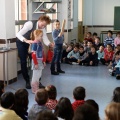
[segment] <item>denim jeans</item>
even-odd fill
[[[61,70],[60,62],[62,54],[62,44],[58,45],[55,45],[54,51],[54,55],[51,63],[51,71],[55,71],[55,63],[57,67],[57,71]]]

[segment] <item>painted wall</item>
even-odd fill
[[[120,0],[83,0],[83,25],[113,25],[114,23],[114,6],[120,6]]]
[[[0,26],[0,39],[5,39],[14,38],[15,36],[15,13],[14,4],[14,0],[0,0],[0,16],[1,14],[0,24],[1,28]]]

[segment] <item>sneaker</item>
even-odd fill
[[[116,79],[119,80],[120,80],[120,76],[118,75],[116,75]]]
[[[60,73],[65,73],[65,71],[59,70],[59,71],[56,72]]]

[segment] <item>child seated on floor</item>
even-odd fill
[[[67,48],[63,50],[61,62],[66,62],[66,60],[68,53],[72,50],[72,46],[70,45],[69,44]]]
[[[99,50],[99,48],[102,44],[100,42],[100,37],[96,37],[95,40],[94,46],[96,47],[96,50]]]
[[[35,100],[37,103],[38,104],[34,104],[30,109],[28,113],[28,120],[35,120],[36,118],[36,117],[40,111],[48,109],[45,105],[47,103],[48,99],[48,92],[43,88],[42,88],[38,90],[37,91],[35,94]]]
[[[101,45],[99,48],[98,52],[97,50],[98,55],[98,59],[100,62],[102,58],[103,60],[104,56],[104,46]]]
[[[114,40],[114,45],[115,47],[120,44],[120,32],[117,32],[116,38]]]
[[[46,104],[46,107],[50,109],[50,110],[54,110],[58,102],[56,99],[57,93],[56,87],[53,85],[49,85],[45,87],[45,89],[48,93],[49,98]]]
[[[27,119],[28,115],[28,111],[27,113],[28,107],[28,102],[29,104],[28,96],[29,94],[27,90],[25,89],[18,89],[15,93],[15,103],[13,108],[17,115],[19,116],[24,120],[29,120]]]
[[[104,65],[106,65],[104,64],[109,65],[110,61],[112,61],[113,56],[114,52],[112,49],[112,45],[110,43],[109,45],[108,43],[107,48],[104,49],[104,57],[105,58],[101,59],[102,64]]]
[[[112,64],[112,68],[110,69],[109,70],[110,73],[113,77],[116,70],[115,66],[116,66],[120,59],[120,51],[117,51],[115,54],[115,58],[112,60],[110,64]]]
[[[68,53],[66,61],[66,63],[71,64],[73,63],[71,62],[76,62],[77,64],[79,57],[79,47],[77,46],[76,45],[72,51]]]
[[[73,91],[73,96],[75,100],[72,104],[73,110],[75,111],[79,105],[80,106],[83,105],[85,101],[84,100],[86,95],[85,88],[80,86],[76,87]]]
[[[87,53],[84,51],[84,47],[82,46],[80,46],[79,49],[79,57],[78,61],[79,65],[82,65],[81,61],[82,61],[87,57]]]
[[[53,56],[53,49],[50,45],[49,48],[49,49],[47,53],[47,57],[46,61],[47,63],[51,63]]]
[[[80,62],[88,66],[90,65],[91,66],[97,66],[98,64],[98,52],[97,54],[96,50],[94,46],[92,47],[91,48],[91,52],[89,52],[87,57],[85,57],[87,58],[83,60]]]
[[[114,46],[114,38],[112,36],[113,34],[111,30],[109,30],[107,36],[104,41],[104,45],[106,48],[109,43],[113,48]]]
[[[85,38],[84,39],[84,40],[93,42],[92,36],[91,32],[88,32]]]
[[[91,52],[91,47],[93,46],[93,42],[92,41],[88,41],[87,43],[87,47],[85,52],[87,53]]]
[[[93,36],[93,42],[95,42],[95,40],[98,36],[98,35],[95,31],[92,36]]]
[[[12,120],[22,120],[12,109],[13,106],[15,102],[14,95],[12,92],[6,92],[2,94],[0,104],[1,104],[0,109],[0,120],[9,120],[7,119]]]

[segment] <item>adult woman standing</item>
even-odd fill
[[[30,79],[28,74],[27,65],[27,60],[28,52],[29,44],[30,44],[34,41],[30,40],[30,36],[31,32],[35,30],[36,29],[41,29],[43,32],[43,40],[44,44],[48,46],[52,46],[53,44],[49,41],[47,36],[46,33],[45,27],[49,24],[50,24],[51,20],[49,17],[49,16],[42,15],[44,16],[40,16],[40,19],[39,17],[38,21],[35,22],[29,21],[24,24],[21,30],[17,33],[16,38],[17,36],[16,45],[17,43],[18,52],[20,59],[21,65],[21,69],[24,80],[25,78],[26,84],[26,88],[29,89],[31,88],[30,83]]]

